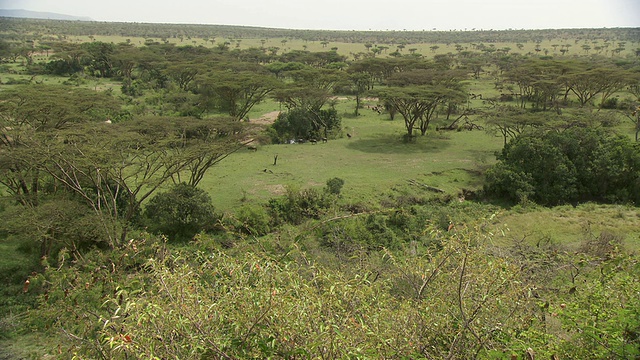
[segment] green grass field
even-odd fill
[[[214,168],[200,186],[212,194],[215,206],[221,210],[232,210],[244,201],[259,202],[283,193],[287,187],[323,187],[328,179],[338,177],[346,181],[342,192],[345,198],[352,201],[374,202],[396,186],[406,185],[408,180],[414,180],[427,185],[440,188],[451,194],[457,194],[462,188],[473,189],[479,187],[478,170],[494,161],[494,152],[501,148],[503,141],[482,131],[440,132],[431,131],[425,136],[418,136],[415,143],[403,143],[404,123],[400,117],[391,122],[386,115],[379,115],[365,108],[357,118],[353,116],[353,101],[343,99],[336,107],[343,115],[343,134],[341,138],[331,139],[326,143],[283,144],[259,146],[258,151],[241,150],[231,155]],[[277,165],[272,165],[277,154]],[[352,134],[352,138],[346,137],[346,133]]]
[[[634,252],[640,251],[640,212],[636,207],[620,205],[605,205],[588,203],[573,207],[569,205],[552,208],[542,208],[528,209],[521,211],[506,211],[496,218],[494,224],[496,231],[495,240],[497,244],[511,244],[515,240],[523,239],[528,243],[536,244],[542,242],[549,241],[556,244],[561,244],[575,250],[578,245],[590,235],[599,236],[603,231],[622,237],[625,249]]]

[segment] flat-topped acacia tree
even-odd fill
[[[241,123],[229,120],[211,121],[188,118],[148,117],[116,123],[85,123],[59,131],[55,136],[33,136],[27,144],[31,151],[22,153],[24,163],[40,159],[35,170],[47,175],[58,184],[59,191],[72,194],[91,208],[100,221],[102,230],[111,247],[116,247],[125,241],[132,221],[141,209],[141,204],[166,183],[182,181],[182,173],[188,177],[188,183],[195,187],[207,170],[233,152],[241,148]]]
[[[322,69],[308,68],[306,69],[289,71],[284,74],[290,81],[273,92],[273,98],[285,106],[290,114],[296,113],[294,117],[301,115],[310,119],[318,133],[323,133],[325,138],[330,130],[331,126],[329,119],[335,119],[334,115],[329,115],[321,109],[329,103],[333,94],[333,90],[335,85],[346,78],[346,73],[333,69]],[[287,117],[287,114],[283,114],[282,117]]]
[[[24,85],[1,91],[0,96],[0,182],[17,201],[26,206],[38,206],[39,199],[45,174],[39,171],[38,167],[42,164],[43,158],[33,156],[34,151],[57,139],[61,131],[88,123],[101,123],[120,112],[120,103],[118,99],[107,94],[87,89],[53,85]]]
[[[289,109],[300,108],[315,112],[319,111],[329,100],[333,93],[334,86],[338,83],[346,78],[346,74],[338,70],[332,69],[323,69],[308,68],[304,69],[287,71],[282,75],[291,81],[274,93],[274,98]]]
[[[212,99],[220,109],[226,111],[231,117],[237,121],[246,118],[246,116],[255,105],[263,101],[268,95],[281,86],[281,82],[272,75],[263,72],[253,71],[230,71],[220,70],[205,75],[196,80],[201,95]]]
[[[456,103],[464,100],[467,96],[462,87],[463,72],[450,70],[430,69],[416,69],[395,74],[387,79],[388,87],[377,89],[374,93],[382,101],[403,116],[408,137],[411,138],[416,127],[420,130],[421,135],[425,135],[438,107],[450,103]]]

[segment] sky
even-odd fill
[[[539,29],[640,27],[640,0],[317,0],[91,0],[0,0],[0,9],[20,9],[88,17],[97,21],[160,23],[238,25],[292,29],[349,30],[406,30]]]

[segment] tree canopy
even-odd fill
[[[485,189],[488,193],[514,202],[531,200],[543,205],[554,205],[598,200],[607,202],[636,203],[640,202],[640,150],[638,142],[633,142],[627,137],[613,134],[603,129],[574,127],[566,130],[528,133],[517,136],[506,145],[498,157],[499,162],[486,173],[487,180]]]

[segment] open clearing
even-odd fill
[[[431,131],[424,137],[418,136],[415,143],[403,143],[404,125],[400,118],[390,122],[387,115],[380,115],[363,108],[363,115],[356,118],[351,115],[353,103],[343,99],[337,106],[343,117],[343,133],[338,139],[330,139],[327,143],[277,144],[259,146],[256,152],[242,149],[230,156],[212,169],[200,186],[211,194],[216,208],[229,211],[247,202],[262,202],[275,195],[280,194],[288,187],[321,187],[331,178],[338,177],[346,181],[342,193],[345,198],[358,202],[378,201],[396,189],[407,186],[407,180],[414,180],[456,194],[463,189],[479,188],[478,170],[493,162],[495,152],[501,148],[502,140],[483,131],[459,131],[439,132]],[[279,111],[270,111],[249,122],[266,125]],[[353,138],[347,138],[345,133],[350,133]],[[278,164],[274,165],[276,155]]]

